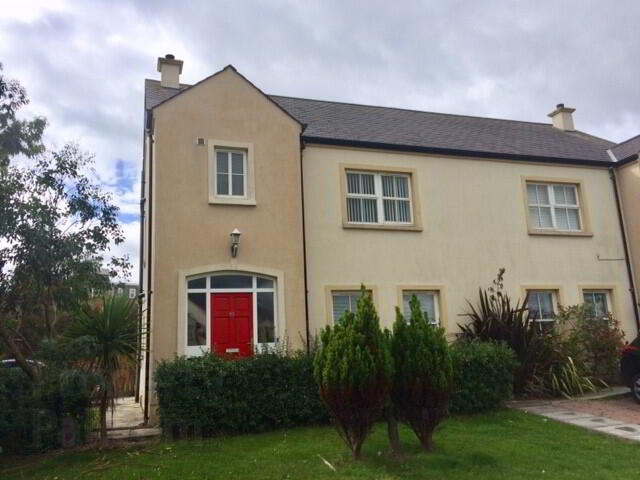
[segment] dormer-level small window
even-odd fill
[[[219,197],[231,197],[246,198],[247,165],[246,152],[239,150],[229,150],[215,149],[216,160],[215,187],[215,195]]]

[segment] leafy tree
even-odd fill
[[[387,401],[391,386],[393,371],[393,365],[387,338],[379,326],[379,318],[370,294],[362,287],[356,313],[346,312],[333,328],[329,326],[321,333],[321,344],[314,361],[314,374],[322,398],[328,408],[341,436],[351,450],[354,459],[360,458],[362,445],[371,431],[373,424],[380,416]]]
[[[87,306],[74,317],[66,333],[66,337],[75,343],[81,340],[87,345],[86,368],[97,375],[100,388],[98,393],[100,409],[100,435],[102,439],[106,439],[107,431],[106,414],[110,406],[113,410],[116,390],[115,381],[115,374],[125,362],[131,362],[135,360],[137,341],[137,322],[136,303],[123,296],[113,295],[93,306]]]
[[[46,123],[45,119],[19,120],[17,114],[28,102],[27,94],[17,81],[4,78],[0,65],[0,340],[30,378],[35,379],[39,373],[35,363],[26,360],[37,350],[39,340],[52,337],[61,331],[59,322],[84,299],[92,286],[103,287],[108,280],[100,271],[104,254],[112,242],[117,244],[125,240],[117,218],[118,208],[112,204],[111,197],[92,181],[90,166],[93,159],[74,145],[67,145],[57,151],[47,151],[41,140]],[[111,274],[124,273],[130,268],[126,257],[112,260]]]
[[[395,413],[400,421],[407,423],[419,439],[424,449],[428,450],[432,449],[432,439],[434,430],[447,414],[447,407],[453,384],[453,372],[452,361],[444,330],[431,324],[424,315],[418,299],[413,295],[410,302],[411,318],[409,323],[397,307],[391,343],[391,350],[395,368],[393,386],[391,396]]]

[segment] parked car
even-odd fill
[[[7,359],[3,360],[0,360],[0,367],[5,368],[19,368],[19,366],[16,360],[17,359]],[[40,368],[44,366],[45,365],[41,362],[36,360],[28,359],[27,358],[27,362]]]
[[[634,397],[637,402],[640,403],[640,335],[629,344],[624,347],[620,362],[621,374],[625,384],[629,386]]]

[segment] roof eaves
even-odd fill
[[[395,144],[339,139],[302,135],[303,142],[310,144],[341,146],[360,148],[417,153],[425,153],[438,154],[452,156],[464,156],[477,158],[494,159],[500,159],[531,162],[596,166],[601,167],[608,167],[615,166],[614,162],[599,160],[592,160],[577,158],[549,157],[520,154],[515,154],[470,150],[451,149],[445,148]]]
[[[631,155],[626,157],[622,159],[617,161],[615,165],[616,167],[625,165],[635,160],[640,159],[640,155],[638,154],[633,154]]]

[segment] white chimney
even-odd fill
[[[574,131],[575,129],[572,115],[575,110],[574,108],[568,108],[562,104],[557,104],[556,109],[548,115],[552,120],[553,127],[565,131]]]
[[[163,57],[159,57],[157,63],[157,71],[161,73],[161,84],[163,87],[174,88],[179,88],[179,77],[182,71],[183,61],[175,59],[175,55],[168,54]]]

